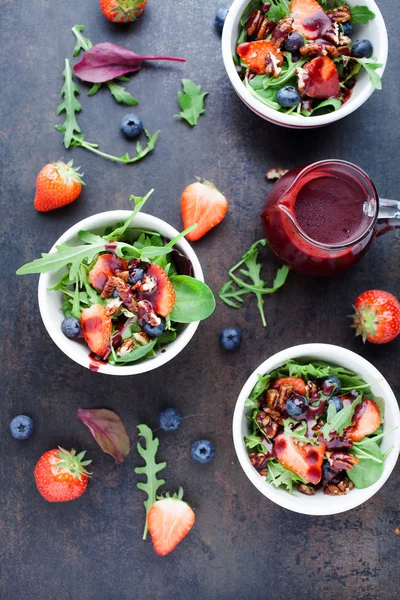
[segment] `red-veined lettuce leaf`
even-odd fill
[[[89,429],[93,436],[104,452],[113,456],[115,460],[116,464],[122,463],[126,457],[130,452],[130,441],[123,423],[119,416],[113,410],[103,409],[83,409],[79,408],[77,416]]]

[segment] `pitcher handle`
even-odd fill
[[[379,198],[379,207],[378,222],[376,228],[376,236],[384,235],[383,234],[396,228],[400,228],[400,201],[393,200],[389,199]]]

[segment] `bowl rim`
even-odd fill
[[[307,117],[300,115],[287,115],[267,106],[250,93],[241,80],[236,70],[232,57],[232,39],[235,29],[234,24],[237,16],[242,14],[245,7],[249,4],[249,0],[234,0],[230,8],[224,24],[221,43],[223,60],[227,74],[234,89],[244,103],[255,113],[265,119],[275,124],[296,129],[309,129],[333,123],[349,115],[365,103],[375,90],[374,86],[369,81],[362,93],[353,94],[354,103],[346,103],[338,110],[327,114]],[[376,72],[382,77],[385,70],[388,54],[388,38],[387,29],[381,12],[375,0],[363,0],[363,3],[376,13],[373,22],[379,33],[379,44],[378,51],[374,51],[374,55],[383,66]],[[350,3],[356,1],[350,0]]]
[[[235,406],[232,425],[232,431],[235,451],[240,464],[244,472],[253,485],[267,498],[282,507],[297,513],[315,516],[323,516],[345,512],[362,504],[374,495],[383,486],[395,467],[400,451],[400,436],[393,435],[393,449],[384,461],[384,470],[379,480],[374,484],[362,490],[357,490],[362,494],[342,496],[345,506],[338,506],[328,501],[321,506],[307,505],[308,496],[292,496],[287,492],[280,494],[278,489],[266,482],[250,463],[241,432],[243,419],[246,413],[245,402],[257,381],[257,375],[267,373],[290,359],[298,359],[317,356],[322,360],[346,366],[346,362],[350,362],[347,367],[357,372],[356,363],[361,364],[370,371],[372,381],[378,380],[385,392],[384,396],[385,404],[390,403],[396,417],[391,426],[400,428],[400,410],[395,396],[389,384],[382,374],[367,360],[358,354],[341,346],[322,343],[311,343],[294,346],[283,350],[271,356],[258,366],[249,377],[240,392]]]
[[[127,366],[115,366],[108,363],[100,366],[97,372],[102,374],[123,376],[141,374],[155,369],[167,363],[183,350],[195,333],[199,325],[200,321],[185,324],[184,328],[179,334],[176,340],[167,345],[168,351],[163,353],[160,351],[155,358],[150,359]],[[38,285],[38,301],[41,318],[48,333],[58,348],[72,360],[83,367],[90,369],[89,348],[87,356],[83,357],[81,353],[76,354],[74,350],[74,341],[67,338],[56,328],[46,309],[51,293],[46,289],[50,286],[49,279],[54,272],[40,273]],[[94,214],[85,218],[75,224],[65,231],[52,246],[49,252],[55,252],[57,245],[68,242],[77,235],[78,231],[84,229],[89,231],[125,220],[132,214],[132,210],[122,209],[117,209]],[[165,221],[147,213],[139,212],[131,225],[147,228],[153,229],[172,239],[180,232]],[[204,277],[202,268],[196,254],[189,243],[184,237],[177,242],[176,247],[192,261],[194,277],[204,283]]]

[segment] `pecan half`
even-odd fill
[[[141,300],[138,304],[140,318],[147,322],[152,326],[158,326],[161,322],[161,318],[157,316],[152,307],[151,303],[146,300]]]
[[[300,47],[300,52],[302,56],[328,56],[335,57],[339,56],[339,53],[337,47],[331,44],[325,44],[318,42],[307,44]]]
[[[291,32],[292,31],[292,27],[294,20],[292,17],[287,17],[282,19],[275,28],[273,32],[271,40],[276,48],[280,48]]]
[[[119,311],[122,304],[122,300],[119,298],[114,298],[106,305],[105,309],[107,314],[110,317],[114,315]]]
[[[341,6],[331,10],[327,11],[327,13],[332,19],[335,23],[343,23],[349,21],[351,18],[351,11],[349,7],[347,6]]]
[[[148,335],[144,332],[136,332],[138,333],[134,333],[133,336],[134,340],[140,345],[145,345],[149,343],[150,339]]]
[[[279,394],[278,403],[280,407],[284,407],[286,403],[286,402],[293,393],[293,388],[291,385],[287,384],[282,384],[279,389]]]
[[[359,459],[355,456],[349,453],[345,452],[328,452],[326,453],[330,466],[338,471],[347,470],[353,469],[355,465],[359,464]]]
[[[121,357],[126,355],[127,354],[133,349],[135,345],[133,339],[131,338],[126,339],[123,344],[119,347],[117,351],[117,355]]]
[[[109,277],[100,298],[110,298],[115,289],[116,289],[123,303],[131,312],[135,312],[137,308],[137,303],[128,284],[118,277],[114,276]]]
[[[269,21],[267,17],[258,9],[254,9],[249,18],[246,24],[246,32],[249,38],[256,40],[261,40],[265,39],[270,31]]]
[[[142,280],[138,282],[137,286],[135,286],[135,289],[139,289],[144,292],[150,292],[154,290],[157,286],[157,282],[156,278],[150,275],[145,275],[143,279]]]
[[[339,45],[339,35],[340,33],[339,29],[339,25],[337,23],[333,23],[331,27],[323,34],[323,39],[324,39],[331,43],[335,45]]]
[[[117,271],[116,270],[115,275],[121,279],[125,282],[127,283],[128,281],[129,275],[129,271],[127,270],[125,271]]]
[[[271,409],[275,408],[278,402],[279,395],[278,390],[274,389],[270,389],[267,391],[266,398],[266,406]]]
[[[283,425],[283,419],[282,414],[278,411],[280,410],[274,410],[269,408],[265,408],[264,411],[269,416],[280,425]]]
[[[304,484],[300,484],[297,486],[297,490],[302,493],[308,495],[313,495],[316,493],[316,489],[313,486]]]
[[[310,398],[314,396],[316,397],[318,393],[319,389],[317,385],[313,382],[312,381],[308,381],[306,384],[306,395]]]
[[[335,496],[340,495],[344,495],[349,494],[347,493],[355,487],[352,481],[351,482],[347,476],[343,480],[338,483],[328,483],[324,490],[324,494],[329,495]]]
[[[284,175],[288,172],[288,169],[278,168],[272,168],[267,171],[265,176],[268,181],[274,181],[278,180]]]
[[[268,470],[267,466],[268,458],[266,454],[262,453],[253,453],[249,455],[249,458],[253,467],[263,476],[267,474]]]
[[[266,438],[272,439],[276,436],[279,426],[278,424],[270,415],[263,411],[261,411],[256,415],[256,420],[260,428],[265,434]]]
[[[283,61],[283,56],[280,52],[278,57],[273,51],[268,51],[266,57],[265,62],[266,74],[272,76],[276,78],[280,75],[282,68],[281,66]]]

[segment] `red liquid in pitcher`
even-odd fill
[[[300,273],[311,275],[331,275],[349,266],[365,253],[373,238],[374,211],[368,211],[373,186],[370,182],[340,164],[333,161],[328,163],[322,163],[305,172],[298,178],[304,167],[291,170],[276,183],[268,196],[261,216],[264,232],[274,252],[287,264]]]

